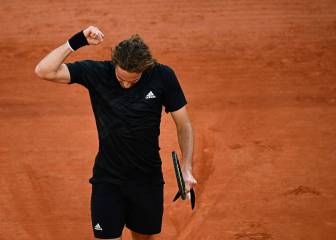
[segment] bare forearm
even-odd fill
[[[177,132],[179,145],[182,153],[182,157],[183,161],[181,168],[183,176],[186,186],[186,190],[188,191],[194,187],[197,183],[196,179],[193,176],[192,172],[193,150],[194,140],[193,129],[187,113],[186,107],[182,107],[182,108],[176,111],[172,112],[172,116],[176,125]],[[190,199],[191,196],[189,191],[186,198]]]
[[[193,132],[192,125],[189,123],[181,127],[178,127],[177,130],[178,140],[180,148],[182,153],[183,163],[183,168],[184,168],[191,171],[192,169],[193,148]]]
[[[72,51],[67,43],[65,43],[53,50],[40,61],[36,67],[35,72],[48,78],[52,78],[53,75],[55,75],[60,66],[64,61],[68,55],[69,55],[73,52]]]

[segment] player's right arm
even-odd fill
[[[48,54],[39,62],[35,68],[35,72],[37,76],[43,79],[48,80],[59,83],[70,83],[70,73],[65,63],[64,65],[64,60],[73,52],[68,42],[66,42],[57,48],[53,50]],[[93,26],[91,26],[86,29],[83,32],[90,46],[91,45],[97,45],[103,41],[104,35],[99,29]]]
[[[72,52],[72,51],[67,43],[65,43],[52,51],[39,62],[35,69],[35,74],[36,72],[37,76],[43,79],[53,81],[59,83],[69,83],[70,81],[70,74],[68,69],[66,65],[63,63],[67,56],[69,56]]]

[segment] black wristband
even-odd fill
[[[69,44],[71,48],[75,51],[81,47],[86,46],[84,45],[89,45],[89,44],[82,30],[71,37],[68,41]]]

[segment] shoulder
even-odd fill
[[[112,61],[110,60],[102,60],[100,61],[91,61],[91,65],[92,64],[98,67],[103,68],[111,68],[109,67],[113,66]]]
[[[94,76],[105,76],[106,74],[108,75],[111,73],[113,66],[111,61],[107,60],[103,60],[99,61],[95,60],[83,60],[83,64],[87,67],[89,73],[96,75]]]
[[[173,68],[169,66],[161,63],[158,63],[157,67],[162,74],[168,75],[175,74],[173,69],[171,69]]]
[[[174,71],[173,68],[167,65],[160,63],[158,63],[156,67],[161,80],[163,84],[164,85],[166,86],[172,84],[170,83],[176,82],[178,81]]]
[[[95,69],[95,68],[99,69],[110,68],[111,66],[111,61],[104,60],[100,61],[88,59],[84,59],[86,60],[80,60],[73,62],[66,63],[67,66],[76,66],[89,69]]]
[[[171,91],[176,91],[176,90],[180,91],[181,87],[181,86],[175,72],[172,67],[161,63],[159,63],[157,67],[160,75],[160,81],[163,87],[164,91],[170,92]]]
[[[112,66],[112,62],[108,60],[100,60],[102,61],[94,60],[83,60],[87,65],[95,69],[104,70],[104,69],[109,70]]]

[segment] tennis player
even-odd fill
[[[192,174],[193,132],[186,108],[187,101],[175,74],[172,68],[159,62],[153,58],[149,48],[138,34],[122,41],[112,50],[111,59],[102,61],[86,60],[64,63],[65,59],[80,48],[87,45],[97,45],[103,42],[104,36],[103,32],[95,26],[91,26],[71,36],[65,43],[53,50],[42,59],[35,68],[35,72],[40,78],[57,83],[69,84],[78,83],[87,89],[89,94],[98,132],[99,142],[99,149],[95,159],[92,176],[88,181],[92,184],[91,203],[91,211],[92,227],[95,239],[121,239],[122,232],[125,225],[131,231],[133,240],[154,239],[161,231],[163,214],[164,192],[164,181],[161,164],[159,141],[161,114],[163,106],[166,112],[170,113],[176,125],[178,140],[182,155],[182,171],[187,191],[194,187],[197,183]]]

